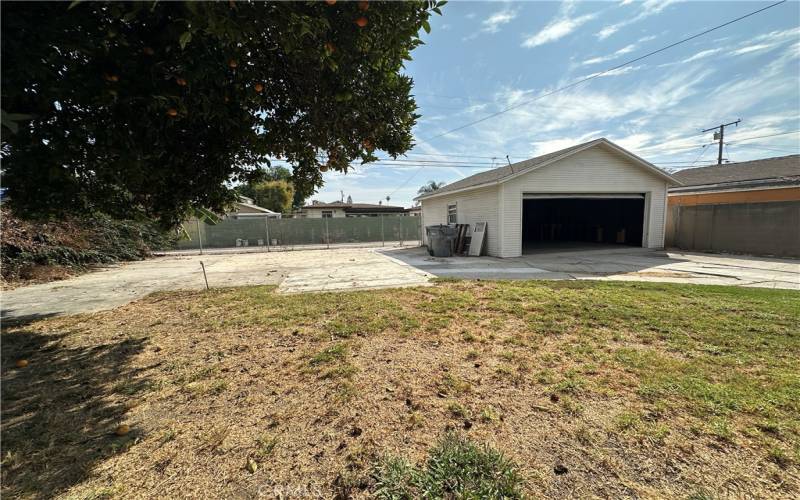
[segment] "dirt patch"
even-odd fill
[[[372,464],[386,454],[423,462],[432,443],[447,431],[458,431],[500,450],[519,465],[528,495],[554,498],[697,495],[791,497],[800,493],[796,373],[800,341],[793,327],[800,318],[796,293],[775,291],[660,285],[593,283],[455,282],[423,288],[328,294],[278,295],[269,287],[157,294],[114,311],[45,320],[3,333],[3,493],[23,497],[62,495],[170,497],[282,495],[369,496]],[[130,425],[131,433],[121,438],[113,432],[122,423]],[[16,360],[25,358],[30,365],[14,369]]]

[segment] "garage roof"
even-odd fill
[[[604,145],[630,159],[671,183],[675,185],[681,184],[676,179],[652,164],[604,138],[600,138],[540,156],[473,175],[444,186],[434,192],[418,196],[416,200],[438,196],[453,192],[504,182],[519,175],[572,155],[595,146]]]
[[[747,181],[782,180],[789,178],[800,178],[800,155],[790,155],[788,156],[768,158],[757,160],[681,170],[673,174],[675,178],[682,182],[686,188],[699,186],[738,183]]]

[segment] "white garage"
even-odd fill
[[[660,249],[664,244],[667,188],[680,183],[659,168],[604,138],[596,140],[461,179],[434,192],[416,198],[421,202],[423,225],[455,223],[474,225],[479,222],[487,222],[485,254],[500,257],[516,257],[539,248],[575,243],[628,245]]]

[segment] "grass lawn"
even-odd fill
[[[197,497],[302,495],[341,496],[448,494],[447,478],[458,470],[497,471],[480,490],[535,497],[799,497],[800,489],[800,294],[791,291],[683,285],[594,282],[529,282],[443,281],[432,287],[328,294],[277,295],[268,287],[157,294],[114,311],[44,320],[8,329],[2,334],[2,492],[9,497]],[[113,433],[120,423],[131,426],[127,436]],[[18,359],[28,359],[28,367],[14,367]]]

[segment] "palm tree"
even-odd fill
[[[447,183],[443,182],[438,182],[431,180],[426,183],[426,184],[419,188],[418,193],[421,195],[431,193],[441,188]]]

